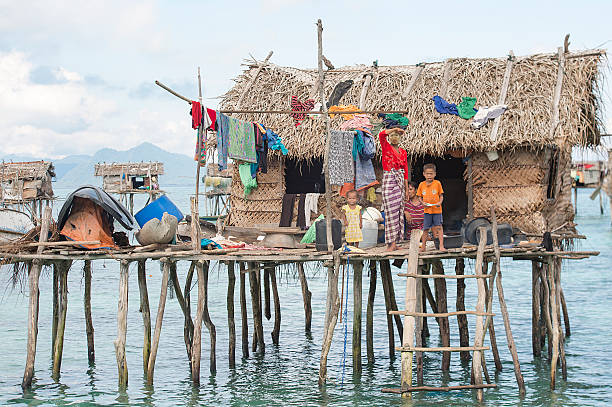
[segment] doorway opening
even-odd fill
[[[323,158],[317,158],[310,160],[299,160],[287,158],[284,160],[285,178],[285,189],[287,194],[318,193],[325,193],[325,179],[323,173]]]

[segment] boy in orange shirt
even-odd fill
[[[439,238],[439,250],[445,250],[443,243],[443,233],[442,224],[443,220],[442,213],[443,191],[441,183],[435,179],[436,173],[436,168],[434,164],[430,163],[424,165],[423,170],[425,181],[421,182],[416,193],[421,199],[425,208],[422,239],[422,244],[421,251],[425,251],[430,229],[432,230],[434,237]]]

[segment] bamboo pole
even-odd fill
[[[305,322],[305,332],[310,333],[311,331],[312,314],[311,299],[312,295],[308,288],[307,280],[304,269],[304,265],[301,261],[297,263],[298,276],[300,281],[303,301],[304,302]]]
[[[326,310],[324,324],[324,330],[318,380],[319,386],[324,385],[327,377],[327,358],[332,342],[334,329],[337,323],[340,300],[338,290],[338,277],[340,258],[338,254],[334,252],[334,262],[333,266],[328,267],[328,283],[326,301]]]
[[[204,293],[203,306],[203,324],[208,328],[211,343],[210,346],[210,373],[214,375],[216,372],[216,328],[211,320],[208,309],[208,284],[209,262],[205,262],[203,272]]]
[[[128,292],[129,287],[128,285],[129,261],[123,259],[120,263],[119,299],[118,301],[117,324],[117,337],[114,342],[118,371],[118,379],[119,387],[124,388],[127,386],[128,380],[128,372],[125,351],[125,347],[127,331]]]
[[[29,288],[28,319],[27,354],[26,362],[23,379],[21,385],[23,389],[30,388],[34,372],[34,368],[36,352],[38,326],[39,280],[42,263],[40,260],[33,260],[29,271],[28,282]],[[43,214],[41,224],[41,229],[39,237],[39,241],[46,241],[48,233],[51,216],[51,208],[47,205]],[[37,254],[41,254],[43,249],[42,246],[37,249]]]
[[[246,275],[245,271],[246,269],[246,265],[244,262],[240,262],[239,265],[240,271],[239,275],[240,279],[240,298],[241,320],[241,332],[242,354],[243,358],[249,357],[248,334],[248,321],[246,299],[246,294],[245,283]]]
[[[483,351],[474,351],[473,355],[472,366],[474,384],[478,386],[483,384],[482,371]],[[486,230],[482,226],[479,230],[479,242],[475,268],[476,275],[482,274],[484,255],[484,249],[486,242]],[[478,348],[483,346],[485,333],[482,320],[482,316],[477,316],[475,326],[475,336],[474,347]],[[477,279],[478,289],[478,296],[476,308],[476,312],[483,312],[486,299],[484,291],[484,279]],[[480,403],[483,399],[483,393],[480,388],[477,393],[477,398]]]
[[[167,290],[170,270],[170,261],[166,259],[161,261],[163,270],[161,288],[154,333],[149,360],[147,374],[147,383],[152,386],[153,383],[155,364],[160,337],[167,294]]]
[[[517,351],[513,337],[510,324],[509,316],[503,292],[502,279],[502,274],[500,266],[500,250],[498,242],[497,229],[497,218],[493,207],[491,207],[491,217],[493,241],[494,248],[497,279],[496,281],[501,313],[503,317],[506,333],[507,342],[509,350],[512,356],[516,380],[519,388],[519,393],[521,397],[525,395],[526,391],[523,377],[521,371]]]
[[[373,327],[374,303],[376,291],[376,262],[372,259],[369,263],[370,273],[370,282],[369,286],[366,319],[366,350],[368,362],[369,364],[373,364],[375,360],[374,353]]]
[[[323,166],[325,177],[325,188],[326,210],[325,219],[326,217],[326,235],[328,250],[329,253],[333,252],[332,227],[332,212],[331,187],[329,175],[329,160],[330,140],[331,136],[330,131],[330,120],[327,105],[325,98],[323,64],[323,56],[322,37],[323,27],[320,18],[317,23],[318,41],[318,81],[320,102],[322,106],[326,128],[326,145],[324,153],[324,161]]]
[[[235,274],[235,262],[231,261],[227,263],[228,273],[227,305],[229,337],[228,355],[230,369],[235,368],[235,364],[236,332],[234,316],[234,299],[235,283],[236,279]]]
[[[362,370],[361,355],[362,322],[362,293],[363,289],[362,285],[363,261],[357,261],[353,263],[353,292],[354,296],[353,307],[353,326],[352,347],[353,375],[355,376],[360,375]]]
[[[278,291],[276,275],[276,270],[272,269],[270,272],[271,285],[274,303],[274,327],[271,333],[273,344],[277,345],[279,344],[279,340],[281,321],[281,308],[279,296]]]
[[[442,278],[434,279],[435,291],[435,295],[437,307],[437,312],[442,313],[447,313],[447,294],[446,281]],[[446,347],[450,346],[450,329],[448,317],[438,317],[439,330],[440,332],[442,346]],[[450,369],[450,358],[451,360],[450,352],[443,352],[441,369],[444,373]],[[433,262],[432,274],[444,275],[444,269],[441,261],[438,260]]]
[[[465,315],[458,315],[457,320],[461,347],[465,347],[469,346],[469,334],[467,316]],[[457,311],[465,311],[465,279],[457,279],[457,285],[456,308]],[[457,258],[455,265],[455,271],[456,275],[464,275],[465,263],[463,258]],[[460,353],[460,358],[462,362],[468,362],[471,358],[469,351]]]
[[[202,325],[205,293],[203,261],[194,262],[198,278],[198,296],[197,309],[194,324],[194,330],[193,343],[191,357],[191,368],[192,380],[195,386],[200,384],[201,347]]]
[[[63,261],[58,263],[60,273],[59,284],[59,292],[60,296],[59,301],[59,310],[56,337],[54,343],[52,376],[55,381],[59,380],[60,375],[62,358],[67,309],[68,293],[68,271],[70,267],[71,261]]]
[[[84,308],[87,340],[88,358],[88,362],[91,364],[95,362],[94,334],[94,330],[91,311],[91,281],[92,277],[91,262],[90,260],[84,260],[84,280],[85,284],[84,295]]]
[[[150,310],[146,277],[146,260],[138,260],[138,277],[140,300],[140,311],[142,315],[143,325],[143,367],[145,378],[148,370],[148,364],[151,348],[151,325]]]

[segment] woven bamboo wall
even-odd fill
[[[550,163],[550,152],[543,150],[516,149],[511,151],[499,152],[499,159],[490,162],[484,153],[474,153],[473,158],[472,172],[473,180],[473,209],[475,217],[489,217],[491,205],[495,208],[499,221],[508,223],[526,232],[539,233],[553,229],[573,219],[568,181],[568,176],[570,157],[565,152],[559,156],[559,172],[557,178],[557,191],[556,198],[552,200],[547,199],[548,176]]]

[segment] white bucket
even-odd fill
[[[378,222],[372,220],[362,219],[362,229],[363,241],[359,243],[359,248],[366,248],[375,247],[377,243],[378,235]]]

